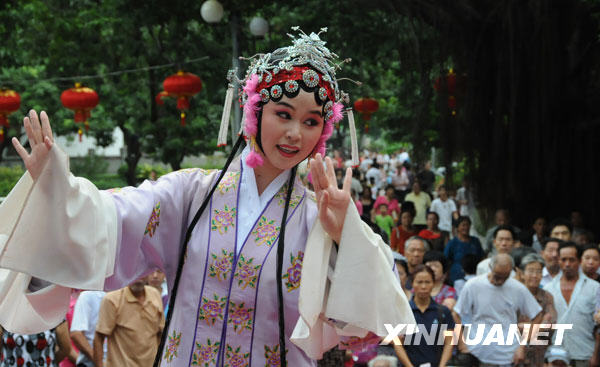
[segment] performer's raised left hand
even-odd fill
[[[326,156],[325,162],[328,170],[325,170],[321,154],[316,154],[315,158],[310,161],[310,168],[313,186],[315,191],[319,213],[319,218],[324,229],[333,240],[340,243],[343,226],[348,206],[351,201],[351,194],[350,190],[351,186],[352,172],[352,168],[347,168],[341,190],[338,186],[332,160]]]

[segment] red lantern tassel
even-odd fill
[[[80,127],[78,130],[79,142],[82,142],[82,137],[83,131]]]
[[[0,126],[7,126],[8,128],[9,124],[8,126],[8,121],[6,115],[2,114],[0,114]]]
[[[189,100],[186,96],[178,98],[177,105],[177,109],[180,110],[184,110],[189,109]]]
[[[4,130],[1,126],[0,129],[0,143],[4,142]]]
[[[186,124],[186,114],[183,112],[181,112],[181,126],[185,126]]]

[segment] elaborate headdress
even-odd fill
[[[291,46],[280,48],[271,53],[256,55],[248,59],[251,63],[243,80],[239,80],[232,69],[228,74],[229,85],[217,144],[225,146],[230,113],[229,108],[233,97],[234,89],[232,83],[237,81],[241,87],[238,92],[244,113],[243,124],[243,132],[250,142],[251,152],[247,158],[247,164],[252,167],[263,164],[262,158],[258,152],[260,142],[258,117],[262,106],[271,100],[278,101],[284,96],[295,97],[301,89],[310,92],[314,92],[317,103],[322,106],[322,112],[325,122],[322,134],[313,152],[325,155],[327,139],[332,135],[334,124],[343,119],[344,103],[349,103],[349,95],[339,88],[335,73],[343,63],[351,61],[349,58],[337,63],[338,56],[325,47],[326,42],[320,39],[319,35],[328,29],[323,27],[318,34],[313,33],[307,35],[297,27],[291,27],[295,31],[299,31],[298,37],[288,33],[293,42]],[[348,110],[352,147],[352,157],[353,165],[358,165],[358,153],[355,128],[352,112]]]

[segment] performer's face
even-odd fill
[[[324,119],[321,113],[322,107],[316,103],[314,94],[301,90],[295,98],[289,98],[284,95],[279,102],[270,101],[263,107],[261,133],[261,140],[265,158],[264,168],[281,171],[292,168],[311,154],[323,131]]]

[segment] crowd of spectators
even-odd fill
[[[541,332],[537,340],[546,340],[548,345],[520,345],[518,341],[501,345],[466,345],[464,338],[474,340],[478,333],[476,326],[464,331],[456,346],[448,345],[447,341],[434,347],[423,342],[400,346],[380,346],[378,355],[369,365],[380,366],[533,366],[600,366],[600,337],[595,326],[600,322],[600,250],[591,231],[586,230],[581,212],[564,213],[571,219],[557,218],[550,220],[542,216],[531,218],[531,223],[520,228],[512,222],[509,211],[501,208],[496,211],[493,224],[481,233],[475,230],[473,222],[477,219],[475,196],[467,180],[458,188],[448,187],[442,174],[435,173],[428,161],[420,167],[412,163],[406,151],[402,150],[391,155],[365,152],[361,157],[361,164],[354,172],[351,186],[353,199],[361,216],[390,246],[394,254],[397,273],[402,287],[408,298],[417,322],[424,326],[423,335],[430,335],[432,325],[445,323],[448,331],[458,324],[481,324],[484,329],[483,335],[487,335],[495,323],[502,325],[505,334],[511,324],[518,325],[521,334],[525,324],[572,324],[572,329],[565,331],[561,345],[555,345],[557,331]],[[338,159],[340,174],[345,162]],[[368,365],[360,360],[355,366]]]

